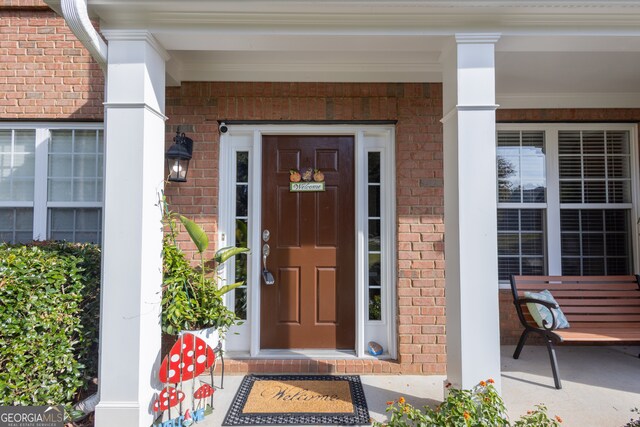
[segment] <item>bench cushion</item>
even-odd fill
[[[550,327],[552,323],[552,314],[550,309],[541,304],[527,303],[527,306],[532,316],[539,327],[544,328],[545,326]],[[530,292],[525,292],[525,297],[528,298],[538,299],[552,303],[557,304],[557,302],[549,291],[545,289],[545,290],[536,293]],[[560,308],[556,309],[552,309],[556,319],[558,329],[569,328],[570,325],[566,317]]]

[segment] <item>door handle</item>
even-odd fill
[[[265,242],[262,249],[262,255],[263,263],[262,276],[264,281],[266,285],[275,285],[275,280],[273,275],[267,268],[267,258],[270,253],[270,246]]]

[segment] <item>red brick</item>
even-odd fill
[[[43,2],[32,0],[5,0],[4,5],[30,7],[24,11],[13,9],[0,10],[0,34],[6,34],[7,38],[1,38],[5,51],[0,51],[0,59],[4,70],[14,72],[16,77],[27,77],[31,79],[14,82],[15,87],[4,91],[7,99],[23,99],[25,93],[33,102],[19,104],[20,108],[4,103],[0,104],[0,119],[26,119],[49,120],[59,119],[74,120],[103,120],[102,102],[103,98],[103,76],[98,66],[93,61],[88,52],[79,46],[71,52],[77,55],[74,59],[81,59],[86,64],[79,64],[63,54],[65,47],[69,42],[68,48],[73,48],[73,43],[79,43],[66,27],[64,20],[47,7]],[[63,69],[74,70],[86,65],[88,73],[72,82],[62,82]],[[67,33],[70,41],[56,36],[57,32]]]

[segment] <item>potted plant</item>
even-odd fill
[[[204,339],[212,348],[216,348],[227,330],[238,321],[236,315],[224,305],[223,295],[245,283],[241,282],[219,286],[220,279],[218,275],[219,267],[230,258],[249,251],[245,247],[228,247],[218,250],[211,260],[205,260],[204,255],[209,245],[209,240],[203,229],[193,221],[181,215],[176,215],[168,211],[165,203],[165,221],[169,227],[169,233],[164,237],[163,248],[162,332],[174,335],[189,332]],[[178,246],[176,239],[177,232],[176,217],[183,224],[198,252],[200,260],[198,267],[193,267]]]

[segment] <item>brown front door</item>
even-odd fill
[[[274,276],[275,284],[269,286],[261,279],[261,349],[353,349],[355,345],[355,241],[354,194],[354,138],[350,136],[288,136],[263,136],[262,230],[269,230],[270,254],[267,259],[267,268]],[[325,192],[290,192],[290,169],[302,170],[309,168],[320,169],[325,175]]]

